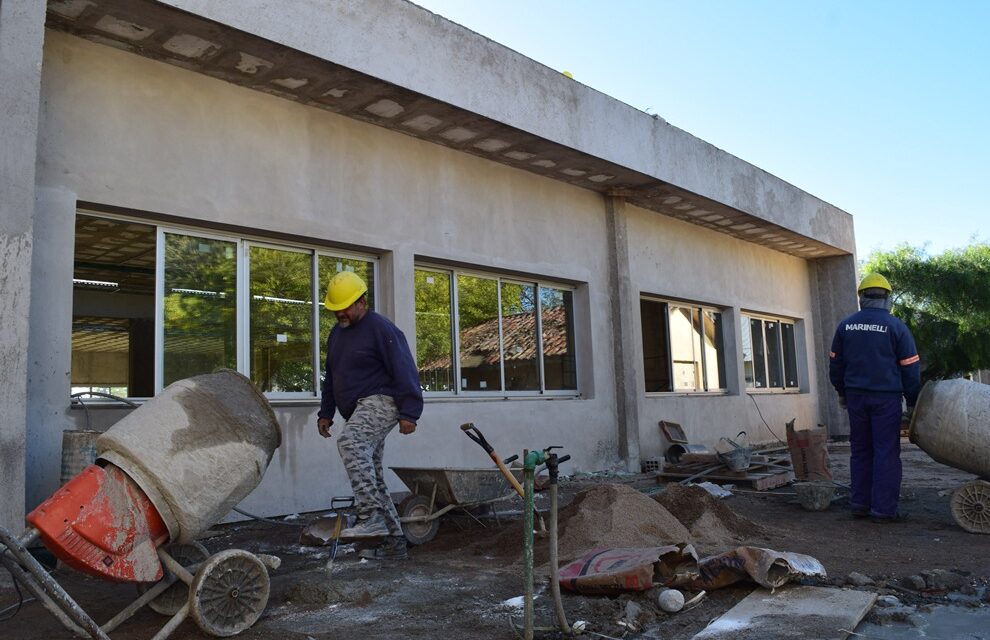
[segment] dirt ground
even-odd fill
[[[445,516],[436,540],[411,549],[408,561],[361,561],[352,546],[341,547],[331,575],[325,569],[328,550],[298,545],[299,527],[258,522],[224,525],[203,542],[212,553],[233,547],[280,556],[284,564],[271,575],[271,598],[264,616],[239,638],[264,640],[438,638],[448,635],[466,639],[515,638],[509,620],[522,620],[521,518],[517,513],[477,520],[467,516]],[[639,498],[657,495],[662,486],[647,475],[603,474],[569,478],[561,486],[561,505],[570,505],[581,490],[609,483],[624,485],[608,494],[636,513],[623,514],[591,500],[562,508],[561,555],[565,561],[590,540],[586,528],[605,527],[618,541],[689,530],[702,557],[744,544],[812,555],[825,566],[829,577],[809,584],[845,585],[852,571],[872,578],[875,584],[859,588],[896,596],[906,604],[938,603],[950,596],[945,589],[913,588],[907,578],[942,568],[963,577],[951,590],[983,597],[990,574],[990,537],[965,533],[951,518],[948,492],[973,477],[939,464],[912,445],[905,443],[901,507],[910,515],[906,523],[880,524],[851,518],[839,499],[825,512],[802,511],[789,487],[755,493],[742,486],[706,514],[694,503],[670,509],[684,519],[680,522],[629,524],[652,510]],[[711,592],[692,609],[670,615],[661,613],[655,603],[656,590],[610,598],[564,594],[564,607],[570,621],[585,620],[589,631],[609,637],[687,640],[757,587],[750,582]],[[102,622],[127,605],[136,593],[132,585],[109,585],[59,568],[54,575],[92,616]],[[13,617],[0,622],[0,638],[51,639],[72,637],[36,602],[29,602]],[[145,609],[111,636],[123,639],[152,638],[165,619]],[[554,621],[545,565],[537,568],[537,625],[551,628]],[[848,483],[848,446],[831,445],[832,468],[838,483]],[[17,602],[17,594],[9,585],[0,587],[0,612]],[[188,620],[172,637],[209,638]],[[537,541],[536,564],[545,563],[545,541]],[[616,623],[629,613],[636,623],[636,632]],[[546,508],[547,498],[541,494],[537,505]],[[310,520],[317,514],[307,514],[294,523]],[[676,540],[655,540],[659,546]],[[547,631],[536,637],[554,637]]]

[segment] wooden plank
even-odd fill
[[[747,482],[756,490],[761,491],[775,488],[786,485],[794,480],[794,473],[789,470],[781,470],[772,472],[762,473],[732,472],[726,469],[721,469],[699,476],[698,481],[706,480],[736,483]],[[705,469],[701,466],[696,472],[671,472],[666,469],[656,473],[658,482],[665,478],[677,480],[688,478]]]
[[[806,586],[787,586],[772,592],[762,589],[757,589],[695,636],[692,640],[737,640],[741,638],[750,638],[790,640],[845,640],[848,636],[847,630],[853,630],[875,603],[878,594],[854,590]]]
[[[796,479],[792,471],[783,471],[782,472],[771,474],[751,482],[754,489],[758,491],[764,491],[788,485]]]

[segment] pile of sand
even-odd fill
[[[558,518],[558,553],[562,563],[575,559],[590,549],[597,547],[646,547],[693,542],[691,535],[681,522],[657,501],[632,488],[622,485],[609,484],[582,490],[570,505],[560,510]]]
[[[699,548],[699,552],[711,550],[720,552],[754,537],[767,535],[765,531],[757,524],[735,513],[717,498],[698,486],[683,486],[672,482],[654,500],[662,506],[690,531]]]

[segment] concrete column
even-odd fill
[[[29,511],[57,489],[60,475],[62,430],[72,427],[67,414],[69,405],[71,354],[73,253],[76,203],[76,193],[63,188],[40,188],[36,191],[34,237],[31,277],[32,292],[28,350],[26,507]]]
[[[25,459],[27,412],[26,384],[28,331],[31,296],[31,267],[35,174],[40,84],[46,3],[35,0],[3,0],[0,4],[0,150],[0,488],[0,525],[19,532],[23,526],[25,478]]]
[[[726,309],[722,312],[723,328],[723,350],[725,358],[726,376],[727,380],[723,382],[730,396],[741,396],[746,393],[744,363],[742,357],[742,342],[741,313],[740,308],[733,308]]]
[[[813,365],[818,371],[816,391],[819,399],[819,421],[827,426],[830,438],[847,439],[850,432],[847,413],[838,406],[837,396],[828,378],[828,355],[835,328],[842,319],[857,310],[858,304],[856,292],[857,280],[857,270],[854,256],[846,255],[809,261],[813,299],[814,328],[813,335],[815,358]]]
[[[415,297],[413,289],[415,257],[412,252],[399,248],[383,255],[380,261],[380,271],[381,277],[379,301],[381,305],[380,312],[390,318],[403,331],[411,348],[415,353]]]
[[[605,203],[609,264],[609,287],[612,293],[610,315],[613,332],[613,356],[619,452],[629,471],[640,471],[639,425],[638,412],[641,390],[637,382],[636,370],[637,359],[641,351],[636,342],[635,317],[639,310],[638,295],[631,282],[629,274],[629,256],[627,232],[627,213],[625,200],[621,197],[605,196]]]

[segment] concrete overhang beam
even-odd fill
[[[718,165],[708,180],[749,181],[745,192],[763,193],[753,201],[793,201],[785,216],[771,206],[765,211],[754,205],[749,210],[733,205],[732,199],[695,192],[633,162],[617,162],[607,153],[593,153],[594,144],[572,147],[534,125],[512,124],[476,109],[471,109],[395,81],[376,76],[308,51],[303,45],[290,46],[261,31],[270,26],[265,10],[252,15],[253,2],[205,3],[194,0],[48,0],[48,27],[256,90],[326,110],[605,195],[620,195],[636,206],[802,258],[817,258],[852,253],[851,216],[645,113],[632,127],[645,133],[658,126],[677,135],[672,148],[696,143],[700,147],[683,153],[705,153],[705,163]],[[282,25],[296,25],[303,37],[333,36],[333,28],[353,31],[355,24],[344,24],[355,11],[354,2],[279,4]],[[601,130],[610,128],[608,108],[622,107],[616,114],[627,120],[631,108],[558,74],[552,81],[573,84],[569,89],[594,103],[606,98],[611,102],[595,123]],[[461,30],[457,35],[498,47],[497,54],[523,59],[528,65],[542,66],[437,16],[440,31]],[[408,3],[397,2],[393,5],[374,5],[385,13],[429,12]],[[322,12],[323,24],[302,23],[288,12]],[[248,32],[246,23],[218,14],[227,11],[254,17],[257,27]],[[684,182],[704,186],[687,175]],[[379,34],[365,33],[371,43]]]

